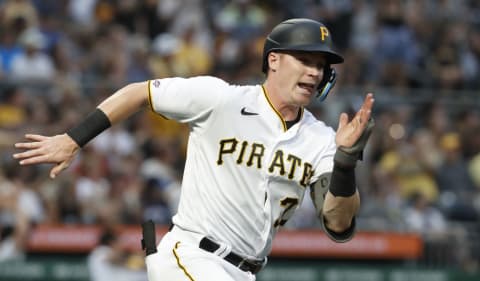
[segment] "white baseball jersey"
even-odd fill
[[[182,78],[168,78],[149,81],[149,96],[152,109],[166,118],[188,123],[190,128],[185,169],[178,212],[173,218],[174,224],[190,231],[205,235],[214,240],[230,245],[233,251],[248,257],[262,258],[270,252],[273,237],[277,231],[291,216],[303,199],[306,189],[323,173],[331,172],[333,168],[333,157],[336,150],[334,130],[315,118],[311,113],[303,109],[300,121],[287,130],[286,124],[279,113],[273,107],[262,85],[248,86],[230,85],[218,78],[204,76],[186,79]]]

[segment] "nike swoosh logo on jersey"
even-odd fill
[[[241,110],[241,114],[244,115],[258,115],[258,113],[252,112],[246,110],[246,107],[243,107]]]

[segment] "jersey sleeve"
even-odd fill
[[[321,175],[327,174],[333,172],[333,166],[334,162],[333,161],[336,150],[337,149],[335,141],[335,132],[332,128],[326,127],[325,130],[325,141],[324,146],[319,155],[318,161],[315,164],[314,170],[314,174],[310,181],[310,185],[318,181]]]
[[[211,76],[201,76],[190,78],[178,78],[180,77],[148,80],[149,102],[152,110],[166,118],[175,120],[186,123],[195,121],[203,116],[207,115],[219,104],[222,99],[222,94],[228,85],[225,81]]]

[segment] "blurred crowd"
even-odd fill
[[[452,237],[467,240],[473,228],[480,234],[480,98],[478,92],[480,84],[480,2],[472,0],[271,0],[264,1],[227,0],[0,0],[0,228],[3,241],[22,230],[19,240],[25,239],[25,229],[42,223],[63,224],[138,224],[149,218],[160,224],[168,224],[178,204],[188,128],[147,111],[137,113],[125,122],[103,133],[86,146],[70,168],[54,181],[48,178],[49,166],[21,167],[12,159],[13,143],[21,140],[26,132],[50,135],[62,133],[91,111],[100,101],[128,83],[162,77],[179,76],[215,75],[235,84],[262,83],[264,77],[261,71],[263,40],[272,27],[288,17],[307,17],[321,21],[329,27],[337,48],[345,57],[345,63],[336,67],[340,78],[326,105],[314,103],[310,109],[334,128],[340,111],[354,111],[367,89],[376,93],[377,102],[374,114],[377,125],[358,170],[362,207],[358,222],[359,230],[413,231],[429,237]],[[287,226],[293,228],[319,227],[308,199]],[[0,261],[6,249],[0,246]]]

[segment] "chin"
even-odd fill
[[[306,106],[310,104],[312,100],[313,94],[311,93],[307,94],[303,93],[301,93],[298,95],[297,104],[300,106]]]

